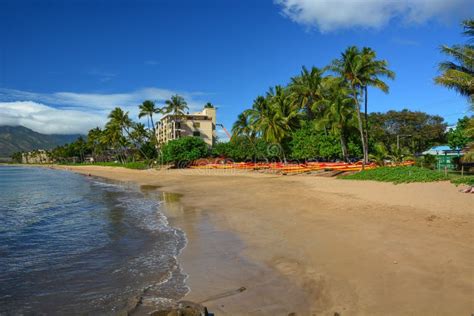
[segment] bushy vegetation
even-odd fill
[[[363,171],[349,175],[341,176],[340,179],[355,180],[368,180],[385,182],[389,182],[397,184],[403,183],[424,182],[447,181],[448,180],[457,185],[464,184],[474,186],[474,176],[466,175],[468,176],[461,176],[458,174],[454,174],[450,173],[446,174],[443,172],[415,166],[401,166],[399,167],[384,167]]]
[[[116,161],[118,162],[97,162],[93,164],[98,166],[117,167],[121,167],[131,169],[137,169],[139,170],[146,169],[150,166],[145,162],[144,161],[128,162],[123,163]],[[60,165],[77,166],[86,165],[83,163],[69,163],[63,162],[65,163],[59,163]]]
[[[471,186],[474,186],[474,176],[465,176],[463,177],[455,177],[450,181],[453,183],[457,185],[463,184]]]
[[[327,159],[342,158],[342,154],[338,138],[334,134],[329,134],[315,128],[308,124],[302,128],[297,130],[292,134],[292,138],[290,143],[291,153],[291,158],[299,160],[306,160],[313,159],[316,157]]]
[[[208,146],[201,138],[195,137],[184,137],[174,140],[170,141],[162,146],[162,152],[161,159],[163,163],[173,163],[177,167],[184,167],[191,163],[194,160],[204,157],[208,156],[209,152]]]
[[[418,158],[415,160],[416,166],[421,167],[422,167],[433,170],[436,169],[437,160],[435,156],[428,154]]]
[[[131,169],[146,169],[150,166],[145,162],[141,161],[138,161],[134,162],[119,163],[115,162],[99,162],[95,163],[95,165],[104,166],[117,167],[121,167]]]
[[[282,159],[282,152],[281,148],[277,146],[276,148],[269,143],[260,138],[251,139],[243,136],[234,136],[229,142],[221,143],[217,143],[212,150],[212,155],[215,157],[223,157],[231,159],[234,161],[260,161],[276,159]]]
[[[387,182],[398,183],[421,182],[431,182],[436,181],[449,180],[450,178],[445,176],[444,174],[436,171],[414,166],[403,166],[399,167],[384,167],[368,170],[367,170],[350,175],[342,176],[341,179],[360,180],[369,180]]]

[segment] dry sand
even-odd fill
[[[255,173],[224,170],[198,170],[138,171],[119,168],[92,167],[67,167],[77,172],[123,181],[132,181],[140,184],[146,194],[161,194],[167,203],[167,214],[172,224],[185,230],[189,241],[180,258],[185,272],[189,274],[188,285],[192,288],[186,299],[199,302],[207,300],[204,304],[217,315],[289,315],[380,315],[471,315],[474,311],[474,194],[462,194],[453,184],[443,182],[437,183],[395,185],[386,183],[351,181],[305,176],[277,176]],[[242,292],[237,290],[242,287],[247,289]]]

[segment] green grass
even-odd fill
[[[446,176],[440,172],[424,168],[412,166],[402,166],[400,167],[383,167],[364,171],[350,175],[339,177],[343,179],[358,180],[369,180],[387,182],[391,182],[397,184],[401,183],[422,182],[429,182],[451,180],[455,177],[450,175]]]
[[[466,176],[462,177],[458,176],[456,177],[451,179],[451,182],[455,184],[456,185],[465,184],[470,186],[474,186],[474,176]]]
[[[88,163],[78,163],[72,164],[74,163],[66,163],[61,165],[82,166],[102,166],[117,167],[121,167],[131,169],[148,169],[148,166],[146,162],[128,162],[124,163],[106,162],[97,162],[92,164]]]
[[[132,169],[147,169],[148,167],[147,163],[145,162],[129,162],[121,164],[122,163],[106,162],[96,162],[98,163],[94,163],[94,165],[105,166],[118,167],[122,167]]]

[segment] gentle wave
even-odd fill
[[[180,298],[189,291],[185,283],[187,277],[182,271],[177,258],[187,242],[183,232],[170,226],[166,217],[160,210],[163,206],[160,201],[146,198],[134,185],[124,185],[63,171],[35,168],[0,167],[0,314],[37,313],[59,314],[70,313],[95,313],[112,314],[129,306],[131,298],[140,296],[152,306],[159,306]]]

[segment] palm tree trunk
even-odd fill
[[[158,141],[158,139],[156,133],[156,128],[153,120],[153,116],[151,115],[150,114],[151,125],[152,123],[152,128],[153,136],[155,140],[155,144],[157,147]]]
[[[368,90],[367,86],[364,86],[364,93],[365,105],[364,109],[365,127],[365,132],[364,134],[366,147],[365,150],[366,152],[364,153],[366,161],[364,162],[367,163],[368,163],[368,159],[369,155],[368,150]]]
[[[143,145],[139,143],[140,146],[137,146],[137,145],[134,138],[132,137],[128,129],[126,128],[124,128],[125,131],[128,137],[132,142],[132,143],[145,158],[148,162],[149,158],[148,157],[145,153],[141,148],[141,145]]]
[[[363,151],[363,159],[362,170],[364,170],[367,159],[366,143],[365,141],[364,130],[361,115],[359,100],[358,101],[357,94],[354,98],[354,100],[356,104],[357,116],[358,120],[359,130],[361,138],[362,145]]]
[[[347,162],[348,162],[348,155],[347,142],[343,131],[341,131],[340,137],[341,147],[343,158],[344,161]]]

